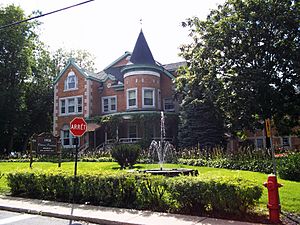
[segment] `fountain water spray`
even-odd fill
[[[166,133],[165,128],[165,120],[164,113],[165,112],[161,111],[161,115],[160,126],[161,130],[160,141],[158,142],[154,140],[153,139],[149,147],[151,156],[153,153],[157,153],[160,169],[161,171],[163,168],[163,166],[167,153],[172,153],[170,152],[173,147],[168,141],[165,141],[165,137]],[[151,153],[152,151],[152,154]]]
[[[145,173],[149,173],[153,175],[161,175],[173,177],[173,176],[184,175],[193,175],[197,176],[198,175],[198,171],[193,169],[181,168],[163,169],[163,165],[166,157],[168,155],[172,155],[173,151],[174,150],[175,150],[174,146],[167,141],[165,139],[166,134],[165,127],[165,122],[164,113],[162,110],[161,115],[160,126],[161,130],[160,141],[156,142],[158,141],[153,140],[150,145],[149,150],[150,156],[154,157],[155,156],[157,155],[160,167],[160,169],[155,169],[145,170],[139,171]]]

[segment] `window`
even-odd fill
[[[289,137],[282,137],[282,145],[288,147],[290,146],[290,142]]]
[[[65,81],[64,86],[64,90],[73,90],[77,89],[78,85],[77,77],[76,76],[74,72],[73,71],[69,72],[69,73],[66,80]]]
[[[264,148],[263,138],[257,138],[256,141],[256,148],[261,148],[259,149]]]
[[[66,112],[65,103],[65,99],[62,99],[61,101],[60,114],[65,114]]]
[[[70,132],[68,130],[64,130],[62,131],[63,133],[63,139],[62,137],[63,141],[63,146],[69,146],[70,144]]]
[[[161,109],[161,92],[162,91],[158,90],[158,109]]]
[[[128,138],[137,138],[137,126],[134,124],[129,124],[128,127]]]
[[[155,89],[153,88],[143,88],[143,107],[155,107]]]
[[[168,99],[164,99],[164,110],[170,112],[174,112],[175,110],[174,102],[173,102],[172,98],[166,98]]]
[[[137,89],[135,88],[133,89],[128,89],[127,92],[127,109],[134,108],[138,107],[137,106]]]
[[[83,110],[82,100],[82,96],[76,96],[78,97],[74,97],[62,98],[60,100],[60,114],[63,115],[77,114],[81,114]]]
[[[61,131],[61,135],[62,145],[66,148],[71,148],[75,146],[73,145],[75,137],[71,134],[69,130],[69,126],[68,125],[64,125]],[[80,139],[79,140],[80,142]]]
[[[77,97],[77,111],[78,113],[82,113],[82,97]]]
[[[102,100],[102,112],[105,113],[116,112],[117,110],[117,97],[115,96],[110,96],[108,97],[103,97]]]
[[[75,98],[69,98],[67,102],[68,102],[68,113],[75,113]]]

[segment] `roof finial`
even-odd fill
[[[141,29],[142,31],[143,20],[141,17],[139,21],[140,23]]]

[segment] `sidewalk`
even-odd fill
[[[228,225],[226,224],[235,225],[253,225],[254,223],[241,222],[237,221],[231,221],[212,218],[191,216],[174,214],[145,211],[126,209],[102,207],[98,206],[83,205],[64,203],[33,199],[27,199],[4,196],[0,196],[0,210],[5,210],[10,211],[27,213],[66,219],[96,223],[104,225],[182,225]]]

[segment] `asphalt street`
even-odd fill
[[[10,224],[17,225],[97,225],[95,224],[79,221],[73,221],[62,219],[55,218],[36,215],[20,213],[11,212],[7,211],[1,211],[0,209],[0,225]]]

